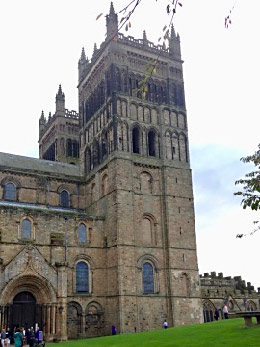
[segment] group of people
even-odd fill
[[[228,307],[225,303],[222,309],[223,315],[224,315],[224,319],[229,319],[228,311]],[[221,309],[216,309],[215,312],[214,317],[217,322],[220,316],[220,313]],[[163,324],[163,328],[166,329],[168,328],[168,323],[166,319]]]
[[[27,329],[21,328],[14,328],[14,329],[13,333],[8,327],[7,329],[3,328],[1,332],[1,347],[8,347],[11,345],[9,344],[14,344],[14,347],[20,347],[24,345],[29,345],[29,347],[34,347],[43,338],[39,335],[41,334],[39,326],[35,332],[33,327],[32,327]]]
[[[225,304],[222,309],[223,315],[224,315],[224,319],[229,319],[228,310],[228,306]],[[221,310],[217,309],[215,311],[214,319],[218,321],[220,315],[219,312]]]

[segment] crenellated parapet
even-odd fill
[[[250,282],[243,281],[240,275],[235,277],[227,276],[223,276],[223,273],[212,272],[201,275],[200,274],[201,297],[203,301],[204,319],[206,321],[213,320],[214,313],[217,308],[220,312],[225,302],[227,304],[230,312],[249,311],[259,309],[260,291],[259,287],[257,292]]]
[[[44,111],[42,111],[41,116],[39,120],[40,133],[40,137],[42,137],[48,130],[50,128],[57,117],[56,113],[52,115],[50,111],[49,114],[48,118],[44,117]],[[71,110],[65,109],[65,113],[64,118],[74,119],[75,120],[79,120],[79,113],[74,110]]]

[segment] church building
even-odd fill
[[[65,106],[65,94],[60,85],[56,97],[56,112],[45,117],[43,111],[39,120],[39,159],[0,153],[0,325],[9,327],[20,326],[27,328],[38,322],[46,341],[109,335],[113,324],[119,333],[137,332],[161,328],[165,318],[170,326],[198,323],[203,321],[196,247],[193,192],[189,153],[187,117],[185,103],[183,73],[179,36],[171,27],[168,47],[154,44],[148,40],[145,31],[141,40],[118,33],[118,17],[111,2],[110,10],[106,18],[106,38],[99,48],[95,46],[92,58],[88,60],[83,49],[78,65],[78,111],[68,111]]]

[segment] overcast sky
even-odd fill
[[[258,271],[258,257],[260,242],[260,232],[237,240],[236,235],[242,233],[250,233],[254,228],[252,221],[258,219],[260,213],[242,210],[239,198],[233,195],[237,188],[233,183],[251,168],[240,162],[240,158],[255,151],[259,142],[259,97],[260,63],[259,40],[260,24],[259,20],[260,0],[237,1],[225,0],[182,0],[183,7],[179,7],[174,20],[175,30],[180,33],[184,66],[184,75],[189,132],[190,153],[194,187],[198,256],[200,273],[215,271],[223,272],[225,276],[242,275],[243,279],[260,288],[260,271]],[[27,156],[38,157],[38,122],[42,109],[47,114],[55,111],[55,96],[61,83],[66,99],[66,108],[78,110],[77,99],[77,65],[83,45],[87,56],[91,58],[95,41],[98,47],[104,39],[105,29],[105,17],[95,20],[99,13],[108,13],[111,1],[103,0],[90,1],[84,0],[10,0],[0,2],[0,45],[1,49],[0,62],[1,122],[0,151]],[[168,21],[166,12],[167,0],[143,0],[131,20],[132,28],[126,34],[140,39],[145,28],[148,39],[156,43]],[[235,4],[232,14],[232,23],[227,30],[224,26],[224,19]],[[127,4],[128,0],[114,0],[114,7],[117,12]]]

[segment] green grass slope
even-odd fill
[[[105,346],[116,347],[159,347],[163,346],[184,347],[197,347],[206,346],[211,347],[215,346],[236,347],[255,347],[260,346],[260,326],[254,325],[250,327],[246,327],[243,319],[229,319],[205,324],[184,326],[170,328],[166,330],[162,330],[132,334],[126,334],[81,340],[77,340],[59,343],[48,343],[46,347],[101,347]]]

